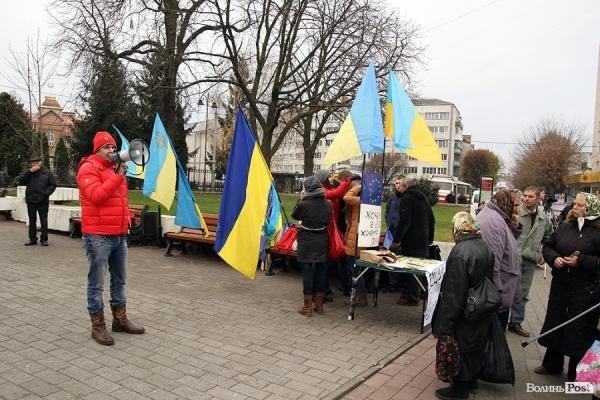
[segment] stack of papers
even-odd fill
[[[390,269],[390,270],[399,269],[407,269],[423,271],[431,271],[439,266],[444,263],[443,261],[428,259],[412,257],[406,257],[402,256],[394,263],[385,263],[381,265]]]

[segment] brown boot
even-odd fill
[[[119,305],[115,306],[111,306],[111,308],[113,315],[112,332],[125,332],[131,334],[141,334],[145,332],[145,328],[128,320],[126,313],[126,305]]]
[[[312,317],[312,294],[306,295],[305,293],[304,298],[304,302],[303,306],[298,309],[297,312],[308,317]]]
[[[314,311],[319,314],[321,315],[324,313],[323,306],[325,299],[326,295],[325,292],[317,292],[316,295],[316,301],[314,305]]]
[[[110,335],[106,328],[103,309],[96,313],[90,314],[90,318],[92,323],[92,330],[91,337],[98,343],[102,345],[114,345],[114,339]]]

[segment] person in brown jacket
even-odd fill
[[[349,303],[349,298],[351,290],[353,272],[354,268],[354,262],[358,255],[360,248],[357,251],[358,228],[360,209],[361,177],[357,174],[351,179],[352,183],[349,189],[344,196],[343,199],[346,205],[345,211],[347,226],[345,234],[345,249],[346,257],[344,265],[344,272],[341,278],[347,305]],[[365,281],[362,276],[357,283],[358,300],[357,301],[357,306],[364,306],[368,305]]]

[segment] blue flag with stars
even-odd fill
[[[358,231],[358,247],[377,247],[379,244],[379,240],[381,228],[381,205],[383,197],[383,175],[367,171],[363,173],[362,182],[360,215]]]

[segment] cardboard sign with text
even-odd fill
[[[360,215],[358,230],[358,247],[378,247],[381,228],[381,204],[383,196],[383,175],[370,172],[364,172],[362,181]]]

